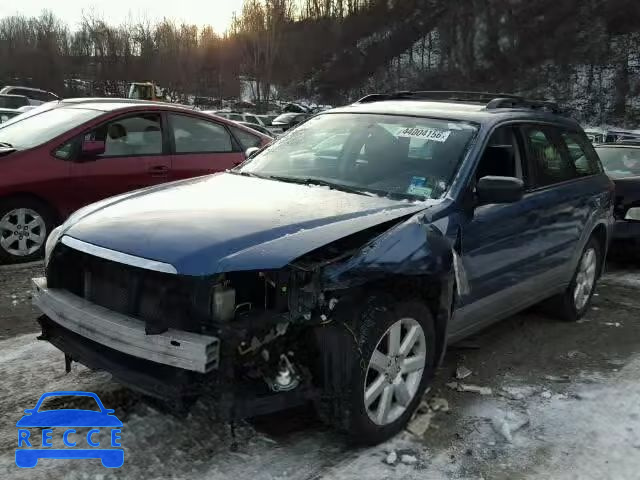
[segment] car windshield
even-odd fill
[[[636,176],[640,176],[640,148],[608,147],[599,147],[596,149],[606,173],[612,177],[616,178],[620,178]]]
[[[332,185],[387,196],[414,199],[439,198],[446,192],[470,141],[477,131],[475,126],[465,122],[413,117],[367,114],[340,114],[320,115],[301,125],[257,155],[238,169],[240,173],[275,178],[279,180],[328,186]]]
[[[76,108],[40,108],[29,111],[7,122],[0,125],[0,143],[8,145],[19,150],[29,149],[43,144],[72,129],[104,113],[96,110]]]
[[[67,395],[52,395],[46,397],[39,406],[38,411],[39,412],[64,409],[72,409],[93,411],[100,412],[101,410],[95,399],[91,396]]]

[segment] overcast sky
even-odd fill
[[[0,0],[0,18],[18,13],[30,16],[37,15],[44,9],[49,9],[57,16],[66,22],[74,29],[82,17],[83,11],[97,13],[110,23],[118,24],[126,20],[130,17],[134,20],[141,18],[147,18],[154,20],[166,17],[179,21],[183,20],[200,25],[209,24],[213,26],[218,33],[222,33],[229,25],[234,11],[240,12],[243,0],[82,0]]]

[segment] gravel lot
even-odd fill
[[[445,399],[450,410],[433,412],[430,427],[422,437],[406,432],[387,443],[371,449],[354,449],[318,422],[311,409],[301,409],[252,420],[238,427],[239,450],[231,452],[228,427],[216,421],[208,406],[199,402],[186,417],[177,417],[110,381],[109,374],[90,371],[74,363],[72,372],[65,375],[63,355],[47,343],[37,341],[36,311],[30,306],[29,278],[41,274],[41,264],[0,267],[0,410],[3,420],[0,430],[0,479],[245,479],[441,479],[542,479],[638,479],[640,464],[640,267],[613,267],[602,280],[591,311],[579,324],[561,323],[534,310],[515,316],[450,349],[437,381],[426,398]],[[123,422],[122,443],[125,449],[125,465],[117,471],[103,468],[98,460],[41,460],[35,469],[19,470],[13,462],[17,436],[15,424],[26,408],[32,407],[43,392],[68,389],[95,391]],[[457,391],[448,386],[460,365],[473,371],[462,383],[491,388],[490,394]]]

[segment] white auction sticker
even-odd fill
[[[449,136],[452,132],[449,130],[442,130],[430,128],[410,127],[406,127],[399,130],[396,135],[399,137],[403,137],[423,139],[439,142],[445,142]]]

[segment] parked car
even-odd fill
[[[0,94],[0,108],[17,109],[25,106],[30,105],[28,98],[22,95]]]
[[[0,126],[0,262],[35,259],[42,255],[47,234],[74,210],[103,198],[129,191],[174,180],[203,175],[231,168],[243,161],[248,148],[259,147],[269,142],[271,138],[236,124],[175,105],[142,101],[103,99],[75,99],[47,104],[31,110]]]
[[[226,119],[238,122],[241,121],[245,121],[244,118],[243,114],[239,112],[221,111],[205,111],[205,113],[213,114]]]
[[[278,126],[273,126],[270,116],[244,113],[240,113],[221,111],[216,111],[210,110],[204,112],[219,116],[242,124],[242,123],[260,126],[261,128],[255,130],[257,130],[272,137],[274,137],[282,133],[283,129]]]
[[[267,126],[262,118],[264,116],[254,114],[237,112],[215,111],[205,111],[205,113],[215,114],[224,118],[238,122],[245,122],[254,124],[262,126]]]
[[[309,118],[309,114],[305,113],[284,113],[272,120],[272,126],[277,128],[281,128],[283,132],[288,130],[292,128],[305,120]]]
[[[615,182],[616,189],[615,212],[616,221],[614,230],[612,252],[620,255],[640,257],[640,142],[626,141],[618,143],[597,145],[596,148],[606,172]]]
[[[248,122],[236,122],[239,124],[251,129],[259,132],[271,138],[276,138],[276,135],[269,130],[267,128],[260,125]]]
[[[37,106],[47,102],[60,100],[61,98],[51,92],[35,88],[15,86],[6,86],[0,89],[0,94],[7,94],[23,96],[28,98],[30,104]]]
[[[475,94],[465,101],[446,101],[439,92],[405,92],[395,95],[371,95],[350,106],[321,113],[228,172],[118,196],[81,209],[51,235],[46,248],[46,278],[35,279],[34,302],[42,312],[43,337],[74,359],[94,368],[109,370],[118,381],[158,397],[190,398],[205,390],[226,418],[243,418],[314,401],[322,418],[362,443],[377,443],[400,431],[412,416],[444,355],[446,345],[545,299],[557,315],[574,321],[586,313],[605,259],[612,224],[613,186],[580,126],[550,103]],[[578,164],[569,152],[579,148],[586,160]]]
[[[2,108],[0,108],[0,124],[1,124],[8,121],[13,118],[23,113],[16,109]]]
[[[616,128],[603,128],[585,127],[585,132],[587,136],[594,144],[609,143],[613,143],[626,140],[640,141],[640,130],[631,130]]]

